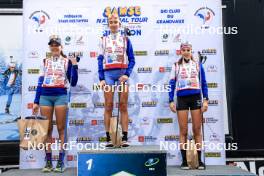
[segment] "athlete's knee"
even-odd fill
[[[113,110],[113,102],[107,102],[109,103],[105,103],[105,111],[108,112],[112,112]]]
[[[127,103],[123,102],[120,102],[119,109],[120,107],[120,112],[127,112],[127,107],[128,109]]]

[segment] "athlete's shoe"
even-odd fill
[[[182,170],[189,170],[190,169],[187,163],[187,161],[183,161],[180,167]]]
[[[54,172],[61,173],[63,173],[65,170],[64,162],[59,160],[57,163],[56,168],[55,167]]]
[[[42,169],[42,172],[48,173],[46,172],[52,172],[53,170],[52,161],[48,160],[47,159],[45,167]]]

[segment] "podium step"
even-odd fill
[[[200,170],[187,170],[189,171],[182,170],[177,166],[171,166],[167,167],[167,176],[221,176],[255,176],[255,174],[248,172],[236,167],[232,166],[207,166],[207,168],[208,169],[199,171]],[[53,173],[55,172],[49,173],[43,173],[42,174],[41,169],[28,169],[26,170],[12,169],[5,172],[1,173],[1,175],[6,176],[13,176],[22,175],[29,176],[27,175],[42,176],[62,176],[60,175],[67,176],[76,176],[77,174],[77,169],[75,168],[67,168],[63,174],[59,173]],[[101,168],[102,171],[105,168]],[[147,175],[150,176],[152,175]]]
[[[206,170],[191,170],[185,171],[187,170],[181,170],[179,166],[168,166],[167,169],[167,175],[170,176],[255,176],[255,174],[243,170],[237,167],[231,166],[221,165],[211,165],[206,167]]]
[[[95,175],[95,176],[99,175],[120,176],[136,176],[140,175],[167,176],[167,162],[166,156],[167,152],[164,150],[160,150],[159,146],[131,146],[126,148],[114,148],[110,149],[108,148],[104,150],[98,150],[80,151],[78,154],[77,168],[78,176],[89,175]]]

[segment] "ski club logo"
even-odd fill
[[[71,45],[73,43],[80,46],[81,44],[81,46],[84,45],[84,37],[82,36],[73,36],[75,37],[71,36],[66,36],[64,40],[65,40],[65,45]]]
[[[199,19],[202,23],[202,28],[208,29],[209,27],[209,26],[213,20],[215,15],[215,12],[211,9],[207,7],[202,7],[200,8],[195,12],[194,16],[198,17]]]
[[[65,39],[65,45],[70,45],[72,40],[72,37],[70,36],[66,36]]]
[[[173,43],[181,43],[182,42],[181,37],[181,36],[182,35],[178,34],[174,36]]]
[[[50,17],[47,12],[46,12],[42,10],[38,11],[36,11],[31,14],[29,18],[33,23],[34,29],[35,27],[35,32],[43,32],[46,24],[47,24],[47,21],[50,20]]]
[[[77,37],[76,41],[76,45],[84,45],[84,37],[82,36],[78,36],[80,37]]]
[[[166,33],[162,35],[162,42],[168,42],[169,35]]]
[[[180,43],[181,41],[181,37],[180,39],[181,35],[179,34],[172,34],[164,33],[163,35],[162,33],[161,39],[162,37],[162,41],[163,43],[171,41],[174,43]]]

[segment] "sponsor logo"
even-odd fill
[[[208,103],[209,106],[218,106],[218,100],[209,100]]]
[[[116,13],[119,15],[121,23],[124,24],[129,24],[127,25],[130,30],[130,35],[133,36],[141,36],[142,34],[142,32],[140,24],[149,22],[148,21],[148,17],[142,17],[141,8],[140,6],[130,6],[128,7],[125,6],[121,7],[106,7],[103,12],[102,14],[102,18],[100,18],[96,19],[96,23],[107,25],[108,21],[107,17],[111,14],[115,14]],[[110,34],[110,30],[106,30],[104,31],[103,32],[104,37],[105,36]],[[124,34],[124,30],[122,30],[120,32],[122,36]]]
[[[180,38],[180,34],[174,35],[176,34],[172,34],[164,33],[163,35],[162,33],[161,40],[163,42],[168,42],[172,40],[173,43],[181,43],[182,40]]]
[[[181,43],[182,41],[180,37],[181,37],[180,34],[178,34],[174,36],[173,41],[175,43]]]
[[[98,141],[99,139],[99,142],[106,142],[106,139],[108,138],[104,137],[99,137]]]
[[[31,135],[34,136],[38,134],[38,131],[36,129],[32,129],[31,131]]]
[[[179,136],[177,135],[168,135],[164,137],[164,140],[167,141],[179,141]]]
[[[138,83],[136,84],[137,90],[143,90],[145,88],[151,87],[151,84]]]
[[[102,102],[96,102],[98,103],[94,103],[94,107],[97,108],[104,108],[104,103]]]
[[[156,107],[157,106],[157,102],[155,101],[150,101],[148,102],[142,102],[142,107]]]
[[[76,45],[82,45],[80,46],[84,45],[84,37],[82,36],[77,36],[79,37],[75,36],[75,37],[70,36],[66,36],[64,40],[65,45],[71,45],[72,43]]]
[[[97,58],[98,57],[98,53],[95,51],[91,51],[90,54],[90,58]]]
[[[216,65],[208,65],[207,68],[207,72],[210,73],[214,73],[218,71],[218,69]]]
[[[201,53],[203,55],[216,55],[217,54],[217,50],[212,48],[210,49],[203,49]]]
[[[152,73],[152,67],[140,67],[142,68],[138,68],[137,71],[139,73]]]
[[[204,156],[209,157],[221,157],[221,153],[219,152],[208,152],[204,154],[206,155]]]
[[[32,51],[28,53],[28,57],[31,58],[39,58],[39,53],[36,51]]]
[[[159,161],[159,158],[149,158],[145,163],[146,168],[147,167],[150,167],[155,165],[159,163],[160,159]]]
[[[157,121],[158,124],[163,123],[173,123],[173,118],[158,118]]]
[[[29,86],[28,89],[29,92],[36,91],[37,87],[38,86]]]
[[[76,45],[84,45],[84,37],[82,36],[78,37],[77,37],[76,41]]]
[[[92,126],[99,125],[103,125],[104,124],[104,120],[91,120],[91,124]]]
[[[107,7],[105,8],[103,14],[104,17],[108,17],[109,15],[114,14],[114,13],[119,15],[119,17],[130,17],[134,16],[136,17],[141,16],[142,12],[141,14],[141,7],[139,6],[131,6],[129,7],[117,7],[119,8],[113,7],[115,8]]]
[[[165,34],[163,34],[162,37],[162,42],[168,42],[169,36],[167,33]]]
[[[31,154],[27,154],[25,158],[25,162],[36,162],[36,156],[34,154],[30,153]]]
[[[83,52],[81,51],[77,51],[75,52],[69,52],[68,56],[71,57],[83,57]]]
[[[168,56],[169,54],[169,50],[156,50],[154,54],[156,55],[154,56]]]
[[[209,27],[209,26],[213,20],[215,15],[215,12],[211,9],[207,7],[202,7],[197,10],[196,11],[194,15],[195,16],[199,19],[203,28],[208,29]]]
[[[167,159],[172,159],[176,158],[176,155],[174,154],[172,154],[168,152],[167,155]],[[181,156],[180,155],[180,157],[181,157]]]
[[[52,53],[50,52],[46,52],[46,58],[51,58],[52,57]]]
[[[207,82],[208,88],[218,88],[218,84],[216,83],[208,83]]]
[[[40,70],[41,69],[28,69],[28,74],[39,74]]]
[[[204,118],[204,123],[214,123],[218,122],[218,119],[211,117],[206,117],[208,118]]]
[[[86,108],[87,106],[87,104],[85,103],[71,103],[71,108]]]
[[[218,134],[214,133],[210,135],[209,140],[209,141],[216,142],[220,142],[220,136]]]
[[[138,136],[138,141],[141,142],[153,142],[157,140],[157,138],[152,136]]]
[[[50,17],[48,13],[42,10],[38,11],[34,11],[29,17],[29,19],[33,22],[33,26],[35,30],[35,32],[43,32],[44,30],[44,28],[48,20],[50,20]]]
[[[212,123],[210,124],[215,123],[219,120],[218,119],[211,117],[207,117],[209,118],[203,118],[203,123],[209,123],[207,124]],[[188,118],[188,123],[192,123],[192,118]]]
[[[87,74],[92,72],[92,71],[85,68],[79,68],[78,71],[79,74]]]
[[[84,120],[76,120],[70,119],[69,122],[69,126],[83,126],[84,124]]]
[[[150,123],[150,121],[148,117],[143,117],[141,120],[140,126],[141,125],[149,125]]]
[[[160,73],[171,72],[172,67],[159,67],[159,71]]]
[[[134,55],[137,56],[147,56],[147,51],[134,51]]]
[[[66,38],[65,36],[65,45],[70,45],[72,40],[72,37],[71,36],[67,36]]]
[[[90,137],[78,137],[77,139],[76,137],[76,142],[79,143],[92,142],[92,138]]]
[[[67,161],[77,161],[77,155],[67,155]]]

